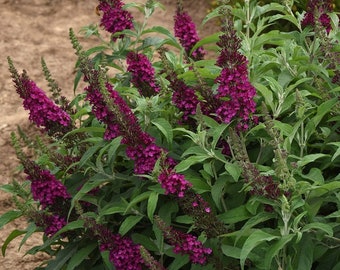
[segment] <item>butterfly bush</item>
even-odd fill
[[[106,227],[104,225],[98,224],[93,220],[89,218],[85,218],[85,226],[93,232],[98,239],[100,245],[99,248],[101,252],[108,251],[109,253],[109,259],[113,264],[117,270],[122,270],[126,269],[135,270],[139,270],[143,269],[144,261],[141,256],[140,251],[140,246],[134,243],[130,238],[121,236],[120,234],[114,234]]]
[[[235,31],[228,20],[222,28],[223,33],[219,38],[217,44],[220,48],[220,54],[217,60],[217,65],[223,68],[220,74],[215,80],[219,84],[215,98],[221,101],[219,107],[215,110],[219,121],[226,123],[230,123],[233,119],[237,118],[239,120],[238,127],[241,129],[248,129],[248,124],[252,116],[256,109],[256,104],[254,100],[256,93],[254,86],[249,82],[248,74],[247,59],[239,51],[241,45],[240,40],[237,36]]]
[[[123,9],[124,3],[120,0],[101,0],[97,6],[98,10],[103,12],[101,19],[100,24],[104,29],[110,33],[115,34],[127,29],[133,29],[132,17],[131,13]],[[125,36],[122,34],[117,37],[113,35],[112,40],[115,41],[119,37]]]
[[[331,29],[330,18],[336,22],[330,1],[310,1],[305,12],[298,2],[271,3],[252,0],[232,6],[221,4],[203,19],[203,24],[215,19],[216,33],[200,39],[186,2],[177,1],[173,27],[150,26],[148,20],[161,5],[153,0],[125,5],[121,0],[99,0],[96,11],[99,16],[97,24],[82,28],[84,32],[98,38],[100,45],[86,50],[82,47],[76,34],[70,29],[70,38],[78,59],[75,66],[74,99],[66,102],[44,61],[43,71],[53,96],[49,98],[24,72],[20,75],[9,57],[8,61],[15,89],[23,101],[24,108],[29,110],[29,119],[42,129],[38,137],[32,138],[21,129],[11,134],[12,143],[26,177],[24,181],[16,180],[0,188],[12,194],[16,208],[0,216],[0,227],[21,216],[28,217],[28,230],[11,232],[2,247],[3,254],[12,239],[26,232],[23,242],[34,232],[44,232],[43,243],[31,249],[29,253],[45,252],[51,258],[41,266],[50,269],[57,265],[61,268],[154,270],[203,269],[335,269],[338,264],[339,225],[335,222],[338,217],[339,163],[339,108],[337,28]],[[130,14],[131,7],[143,14],[143,20]],[[105,38],[101,31],[107,32],[111,37]]]
[[[210,248],[205,248],[199,240],[193,235],[184,233],[180,231],[176,230],[170,226],[167,226],[164,221],[163,221],[158,217],[156,217],[157,226],[162,230],[164,237],[173,247],[173,251],[178,254],[188,254],[191,261],[195,264],[199,264],[204,265],[207,260],[207,256],[213,252]]]
[[[54,205],[58,199],[70,199],[70,195],[67,191],[66,187],[53,175],[47,170],[43,169],[32,161],[24,161],[24,166],[25,170],[23,171],[27,174],[27,178],[31,183],[31,190],[34,200],[39,201],[42,207],[45,208]]]
[[[328,0],[322,1],[309,0],[308,3],[307,7],[307,11],[301,23],[303,27],[310,26],[314,26],[317,19],[326,30],[328,34],[332,28],[331,24],[331,20],[328,14],[326,14],[330,12],[333,10],[332,5],[332,1]]]
[[[178,5],[176,13],[174,17],[174,32],[176,37],[179,38],[181,44],[185,50],[185,51],[189,56],[191,52],[191,56],[194,60],[200,60],[204,58],[205,52],[203,48],[199,47],[192,52],[191,51],[195,45],[200,39],[197,33],[196,26],[189,14],[185,11],[183,9],[181,5]]]
[[[159,92],[161,88],[157,84],[155,77],[155,72],[153,67],[151,63],[145,55],[138,53],[133,52],[129,52],[126,60],[128,65],[127,69],[131,74],[132,78],[131,81],[133,85],[137,88],[141,95],[146,96],[151,96]]]
[[[36,222],[36,224],[37,226],[45,228],[44,231],[44,232],[47,237],[51,237],[57,233],[60,230],[67,224],[66,218],[65,217],[61,217],[57,215],[44,215],[40,221]]]
[[[58,106],[46,95],[44,91],[37,86],[35,82],[30,79],[25,71],[20,75],[14,67],[12,62],[10,58],[8,58],[10,66],[10,70],[12,74],[13,81],[17,92],[23,100],[23,107],[29,111],[29,119],[38,127],[42,127],[52,135],[52,134],[56,135],[57,132],[64,134],[72,129],[72,122],[69,114]]]

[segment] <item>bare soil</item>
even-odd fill
[[[22,102],[14,89],[8,69],[7,56],[10,56],[19,72],[24,68],[41,89],[47,89],[47,85],[41,70],[41,57],[44,58],[53,76],[63,91],[63,95],[72,98],[73,94],[74,67],[76,58],[68,36],[69,28],[73,28],[76,34],[84,25],[99,24],[99,18],[95,11],[98,2],[94,0],[0,0],[0,27],[1,31],[0,42],[0,170],[0,185],[10,183],[12,179],[23,180],[23,175],[18,172],[18,161],[10,142],[10,133],[16,130],[18,125],[25,131],[33,134],[37,132],[35,128],[28,120],[28,112],[22,108]],[[32,237],[18,250],[22,237],[19,237],[8,245],[5,258],[0,254],[0,269],[14,269],[31,270],[38,266],[48,257],[44,254],[30,255],[24,256],[26,251],[35,245],[40,244],[42,240],[42,235],[37,234]],[[158,9],[148,22],[152,25],[162,25],[172,31],[176,0],[161,0],[160,2],[165,6],[165,10]],[[191,15],[196,24],[200,23],[209,8],[209,0],[190,0],[185,2],[184,6]],[[0,231],[0,245],[2,246],[8,235],[15,229],[24,229],[27,223],[25,219],[20,219],[3,227]],[[0,215],[14,207],[11,196],[0,190]],[[79,39],[84,46],[89,48],[97,43],[94,39],[85,39],[79,34]],[[208,34],[216,27],[212,24],[208,24],[200,33]],[[140,16],[136,13],[133,13],[137,21]],[[145,2],[145,0],[140,0],[135,2]],[[81,86],[77,91],[82,91]]]

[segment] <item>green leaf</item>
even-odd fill
[[[261,230],[256,230],[247,238],[242,248],[240,256],[240,262],[242,270],[244,269],[245,262],[248,257],[249,253],[256,247],[262,243],[264,242],[271,241],[278,238],[278,236],[275,236],[265,232]]]
[[[132,200],[128,205],[126,208],[125,213],[126,213],[134,206],[138,203],[145,200],[149,198],[149,197],[153,192],[151,191],[147,191],[143,193],[138,195],[134,198]]]
[[[159,251],[159,250],[156,244],[147,236],[143,234],[134,233],[131,237],[134,242],[134,243],[143,245],[147,250],[152,251]]]
[[[295,25],[299,30],[300,26],[300,25],[298,21],[294,16],[288,15],[277,14],[272,16],[271,15],[269,22],[270,23],[274,21],[279,20],[281,19],[286,20],[290,22]]]
[[[325,223],[315,222],[314,223],[310,223],[304,226],[301,231],[303,232],[307,232],[311,230],[321,230],[328,234],[329,236],[333,236],[333,230],[331,226]]]
[[[218,17],[222,16],[221,12],[222,8],[225,8],[221,6],[220,6],[216,8],[212,11],[213,12],[208,13],[202,21],[201,25],[204,26],[204,24],[205,24],[210,20],[216,17]]]
[[[71,245],[67,245],[64,249],[60,249],[56,254],[57,254],[54,260],[50,260],[48,264],[45,269],[46,270],[58,270],[63,269],[63,268],[68,260],[77,252],[78,245],[76,244],[69,244]]]
[[[316,128],[324,116],[332,110],[334,106],[338,101],[338,99],[337,98],[333,98],[335,99],[328,100],[323,103],[317,107],[317,114],[312,119],[312,120],[314,123],[314,124]]]
[[[156,36],[152,37],[147,37],[142,41],[142,45],[136,49],[139,50],[143,50],[149,47],[155,47],[155,49],[157,49],[161,46],[167,42],[167,40],[163,38],[157,37],[159,36]]]
[[[335,145],[337,148],[337,149],[333,156],[331,160],[333,162],[340,154],[340,142],[332,142],[327,144],[331,145]]]
[[[177,172],[181,172],[185,171],[193,165],[204,161],[205,160],[211,158],[209,155],[198,155],[194,156],[191,156],[186,159],[183,160],[175,166],[176,173]]]
[[[329,155],[318,153],[320,154],[312,154],[304,156],[302,159],[297,162],[297,165],[300,167],[302,167],[320,158],[329,156]]]
[[[67,266],[66,270],[74,270],[79,265],[86,259],[88,259],[89,254],[97,247],[97,243],[91,243],[78,250],[77,251],[73,257],[72,255],[72,257],[68,263]]]
[[[189,262],[189,256],[187,255],[176,255],[173,257],[175,257],[174,261],[171,263],[167,269],[170,270],[176,270],[183,269],[181,268]]]
[[[79,162],[79,166],[80,168],[84,166],[87,162],[87,161],[93,157],[96,152],[106,144],[106,143],[107,142],[103,141],[99,143],[98,143],[91,147],[87,149],[87,150],[82,157]]]
[[[241,206],[231,209],[224,213],[218,216],[218,218],[227,224],[233,224],[248,219],[252,216],[247,209],[245,205],[241,205]]]
[[[163,42],[170,45],[171,45],[179,49],[181,49],[181,46],[177,41],[169,30],[163,27],[159,26],[154,26],[154,27],[144,30],[142,34],[153,33],[159,33],[164,35],[169,38]]]
[[[280,133],[285,136],[290,136],[293,131],[293,127],[291,125],[275,120],[273,120],[275,128],[279,129]]]
[[[222,248],[222,250],[223,254],[227,256],[232,258],[239,259],[240,257],[241,252],[241,248],[240,248],[233,246],[223,244],[221,248]]]
[[[138,223],[143,217],[144,216],[128,216],[122,223],[119,229],[119,234],[124,235]]]
[[[105,128],[101,127],[92,126],[88,127],[84,127],[72,130],[73,131],[68,132],[65,136],[66,137],[74,134],[81,133],[97,133],[104,134],[105,130]]]
[[[108,251],[102,251],[101,254],[102,259],[104,263],[105,267],[104,269],[107,270],[116,270],[116,269],[110,260],[110,252]]]
[[[273,259],[279,252],[281,250],[293,239],[295,235],[291,234],[289,235],[285,235],[276,242],[270,246],[270,247],[267,251],[265,257],[265,269],[272,269],[271,264]]]
[[[110,162],[109,163],[113,161],[113,159],[116,155],[118,149],[121,145],[121,143],[122,137],[118,137],[114,139],[110,142],[110,147],[108,151],[108,156],[110,160]]]
[[[22,212],[17,210],[11,210],[7,212],[0,216],[0,229],[5,225],[14,220],[22,216]]]
[[[215,149],[217,144],[219,141],[222,135],[226,129],[230,125],[224,124],[223,123],[221,124],[215,128],[213,130],[213,140],[211,144],[212,149]]]
[[[194,222],[192,217],[191,217],[187,215],[183,215],[181,216],[177,216],[175,219],[176,222],[184,224],[192,224]]]
[[[166,119],[162,118],[158,118],[151,121],[162,133],[165,137],[168,144],[169,145],[171,145],[173,140],[173,134],[172,127],[168,121]]]
[[[313,236],[304,234],[296,249],[297,251],[293,262],[292,269],[312,269],[313,259],[313,254],[316,247],[313,242],[311,238]]]
[[[156,209],[158,201],[159,194],[156,192],[152,192],[149,197],[147,207],[147,214],[151,222],[153,222],[153,219],[154,213]]]
[[[33,223],[29,223],[27,228],[26,229],[26,233],[22,240],[21,241],[19,248],[19,249],[25,244],[27,240],[33,233],[37,231],[37,227],[35,223],[31,222]]]
[[[85,52],[87,56],[89,56],[94,53],[102,52],[108,49],[109,48],[105,45],[100,45],[102,46],[96,46],[89,49]]]
[[[186,174],[186,179],[193,185],[193,189],[198,193],[201,193],[212,190],[211,189],[211,187],[204,181],[202,179],[192,175],[188,174],[187,176]]]
[[[111,215],[118,213],[125,213],[126,209],[126,207],[120,206],[116,206],[106,205],[103,209],[99,211],[99,214],[100,216]]]
[[[310,196],[311,198],[316,197],[320,197],[329,192],[334,191],[338,189],[340,189],[340,181],[333,181],[316,187],[312,187],[311,189]]]
[[[221,198],[223,197],[224,189],[226,183],[226,179],[224,178],[219,178],[212,187],[211,190],[211,195],[216,205],[220,210],[222,206],[221,203]]]
[[[226,163],[225,166],[224,165],[226,171],[231,175],[235,182],[237,182],[242,172],[242,169],[238,164],[234,163]]]
[[[261,223],[274,218],[276,217],[276,215],[272,213],[266,212],[261,212],[256,215],[250,218],[243,226],[241,230],[242,231],[247,231],[252,228]]]
[[[6,250],[9,243],[14,239],[19,236],[21,236],[21,235],[26,233],[28,231],[23,230],[19,230],[15,229],[17,230],[13,230],[8,236],[4,242],[2,246],[2,256],[5,257]]]
[[[222,33],[220,32],[208,36],[200,40],[195,44],[191,50],[190,55],[193,52],[198,48],[204,46],[202,45],[211,44],[216,44],[216,43],[219,39],[219,38]]]
[[[340,210],[339,210],[337,211],[336,211],[331,214],[330,214],[324,218],[339,218],[340,216]]]
[[[82,228],[84,227],[84,220],[78,219],[80,220],[73,221],[68,223],[53,236],[54,237],[61,235],[61,234],[66,232],[69,231]]]
[[[272,113],[275,110],[275,106],[273,102],[273,96],[272,91],[268,89],[265,85],[259,83],[255,83],[254,85],[257,91],[261,93],[262,97],[265,99],[265,103],[269,106],[270,106]]]
[[[306,179],[313,181],[315,183],[320,185],[324,184],[324,178],[322,174],[322,171],[318,168],[311,168],[308,174],[304,175],[302,174],[301,176]]]
[[[83,74],[80,70],[78,70],[75,76],[73,87],[73,93],[75,94],[77,88],[80,80]]]

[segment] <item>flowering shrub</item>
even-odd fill
[[[340,68],[338,16],[332,12],[329,1],[310,1],[306,13],[292,12],[293,1],[258,5],[257,1],[245,1],[243,6],[220,5],[203,19],[203,24],[214,18],[220,19],[221,32],[200,39],[189,14],[179,2],[172,31],[159,26],[148,27],[147,21],[159,4],[151,0],[143,4],[124,5],[121,0],[99,0],[98,11],[101,15],[98,26],[112,34],[108,40],[99,46],[84,51],[72,29],[69,38],[78,57],[75,87],[79,92],[71,102],[63,97],[44,60],[42,66],[52,92],[51,99],[31,80],[26,72],[19,74],[12,59],[7,58],[15,87],[29,113],[29,119],[41,128],[46,138],[29,139],[21,132],[12,134],[12,142],[28,180],[2,186],[3,190],[12,193],[17,207],[0,217],[0,227],[24,215],[29,221],[26,231],[14,230],[2,245],[3,256],[9,243],[19,235],[25,234],[23,242],[35,232],[44,232],[43,244],[32,248],[28,253],[45,252],[52,257],[38,269],[171,269],[338,269],[340,265],[340,147],[339,85]],[[135,6],[146,17],[142,23],[134,19],[128,10]],[[96,35],[103,42],[99,29],[88,26],[83,31]],[[26,146],[34,147],[34,159],[25,152]],[[81,77],[87,85],[84,89],[77,89]],[[114,77],[107,74],[108,69],[114,69]],[[292,30],[285,33],[283,22]]]

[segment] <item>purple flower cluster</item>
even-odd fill
[[[166,225],[165,222],[158,217],[154,217],[157,224],[162,231],[165,239],[174,247],[173,249],[174,253],[179,254],[188,254],[190,259],[192,263],[204,265],[207,261],[207,256],[213,252],[210,248],[205,248],[202,243],[198,240],[196,236],[189,234],[184,233]]]
[[[189,257],[191,261],[195,264],[200,264],[202,265],[206,263],[207,259],[207,255],[211,254],[212,252],[213,251],[209,248],[204,248],[202,244],[198,239],[197,241],[197,237],[190,234],[185,234],[181,232],[177,231],[176,230],[173,240],[176,236],[177,239],[172,241],[170,240],[174,246],[174,250],[173,248],[174,253],[179,254],[189,254]]]
[[[217,44],[221,49],[220,55],[217,61],[217,65],[223,67],[220,75],[216,78],[216,82],[219,84],[215,98],[219,100],[219,105],[215,112],[219,121],[226,123],[230,123],[234,118],[239,118],[238,129],[244,130],[248,128],[248,123],[252,114],[255,112],[256,106],[254,99],[256,92],[255,88],[251,84],[248,77],[247,60],[244,56],[239,53],[240,44],[240,40],[236,35],[236,33],[230,21],[222,29],[224,33],[220,36],[220,40]]]
[[[104,136],[105,140],[110,140],[119,136],[120,134],[120,128],[117,122],[115,114],[111,112],[104,100],[98,85],[91,84],[84,89],[87,93],[86,100],[88,100],[92,106],[92,111],[98,120],[106,124],[107,126]],[[113,92],[112,86],[109,84],[106,85],[108,91],[111,93]]]
[[[315,27],[315,19],[319,19],[318,20],[324,28],[325,27],[327,33],[329,33],[331,29],[331,20],[327,13],[332,11],[332,1],[328,0],[318,1],[320,0],[310,0],[307,6],[307,11],[301,23],[301,25],[305,27],[308,25]]]
[[[251,188],[250,193],[253,195],[264,197],[270,199],[275,200],[283,193],[279,186],[279,183],[277,182],[270,176],[261,175],[257,168],[251,163],[245,163],[243,166],[243,174],[246,182],[249,183]]]
[[[150,144],[146,146],[141,144],[136,146],[128,146],[126,150],[126,153],[129,158],[135,161],[134,168],[134,173],[137,174],[147,174],[151,173],[154,168],[155,164],[160,157],[162,152],[162,149],[155,144],[154,143],[150,143]]]
[[[66,219],[58,214],[54,213],[47,213],[44,211],[35,211],[37,212],[32,212],[31,211],[30,216],[34,221],[37,226],[43,228],[44,232],[47,237],[51,237],[55,235],[58,231],[64,227],[67,223]]]
[[[199,208],[203,208],[206,213],[210,213],[211,211],[211,209],[206,201],[204,201],[204,199],[200,196],[202,195],[196,194],[195,193],[195,198],[193,202],[192,203],[192,207],[196,208],[201,207]]]
[[[24,73],[17,79],[20,81],[14,80],[16,87],[17,92],[23,100],[23,106],[25,109],[30,111],[29,119],[33,122],[39,127],[45,127],[46,131],[55,130],[66,130],[71,127],[71,119],[69,115],[63,110],[59,107],[50,99],[46,95],[33,81],[29,79],[26,73]]]
[[[89,100],[93,107],[92,111],[98,120],[106,124],[107,128],[104,135],[105,139],[109,140],[121,135],[123,136],[122,143],[127,145],[126,153],[129,158],[135,161],[135,165],[134,172],[137,174],[147,174],[152,172],[156,162],[161,155],[162,149],[155,144],[153,138],[142,130],[137,120],[137,119],[128,105],[118,92],[114,90],[111,84],[106,83],[106,89],[110,94],[114,106],[113,108],[109,108],[99,88],[99,83],[91,81],[89,86],[85,90],[87,91],[87,95],[86,99]],[[94,81],[98,79],[98,74],[94,73],[93,74]]]
[[[175,21],[174,28],[175,36],[179,38],[181,44],[185,50],[185,52],[189,55],[192,49],[196,43],[200,40],[197,33],[195,24],[194,23],[188,13],[183,11],[182,7],[178,7],[177,11],[174,17],[174,23]],[[205,54],[204,48],[200,47],[193,51],[191,56],[195,60],[202,60]]]
[[[140,250],[140,245],[134,244],[132,240],[127,237],[123,237],[119,234],[113,234],[108,228],[103,225],[99,224],[94,220],[89,218],[84,218],[84,226],[92,231],[94,235],[98,237],[100,244],[100,252],[109,251],[109,259],[114,265],[116,270],[139,270],[143,269],[144,261],[141,255]]]
[[[279,187],[278,183],[274,182],[272,176],[267,176],[259,175],[253,180],[252,187],[250,194],[260,196],[271,199],[276,199],[281,195],[281,191]]]
[[[165,194],[174,194],[178,196],[180,198],[184,197],[185,193],[186,190],[192,186],[192,184],[185,179],[184,175],[176,173],[174,170],[170,169],[163,169],[163,170],[160,175],[159,174],[158,180],[161,185],[165,190]]]
[[[196,114],[197,105],[199,104],[199,101],[197,97],[194,89],[186,85],[184,81],[180,79],[176,78],[178,77],[172,78],[168,77],[169,81],[170,81],[170,85],[173,90],[172,101],[179,110],[183,113],[182,117],[182,121],[184,122],[188,122],[189,121],[189,117]]]
[[[236,117],[240,120],[238,128],[245,130],[249,127],[247,123],[251,114],[255,112],[256,106],[254,99],[256,92],[255,88],[251,85],[248,79],[247,71],[247,67],[244,65],[240,65],[231,70],[228,68],[224,68],[219,76],[216,80],[219,84],[216,97],[217,98],[223,101],[220,106],[216,111],[216,115],[217,114],[220,121],[225,123],[229,123]]]
[[[44,219],[43,220],[43,224],[38,225],[41,226],[45,228],[44,231],[46,235],[46,236],[51,237],[57,232],[64,227],[67,223],[65,218],[57,215],[45,215]]]
[[[31,190],[34,200],[39,201],[42,207],[45,208],[51,206],[55,203],[57,199],[67,199],[72,198],[67,191],[65,186],[53,175],[47,170],[44,170],[35,163],[30,161],[26,161],[25,165],[24,163],[25,170],[24,170],[27,175],[27,179],[31,181]]]
[[[143,54],[140,54],[130,51],[127,56],[127,61],[126,59],[128,65],[127,70],[131,73],[132,79],[131,78],[132,83],[139,91],[141,95],[146,96],[151,96],[160,91],[160,89],[156,82],[155,77],[155,71],[151,63],[147,57]]]
[[[120,0],[99,0],[98,10],[102,11],[103,13],[100,24],[104,29],[110,33],[114,34],[122,31],[128,29],[132,29],[133,27],[132,19],[133,19],[132,15],[127,11],[123,9],[123,2]],[[118,37],[113,37],[114,42]],[[119,38],[123,37],[123,35],[120,35]]]
[[[103,242],[100,246],[100,251],[109,251],[109,259],[114,265],[117,270],[143,270],[144,261],[141,256],[140,251],[140,245],[134,244],[130,238],[124,237],[118,234],[112,234],[109,242]]]

